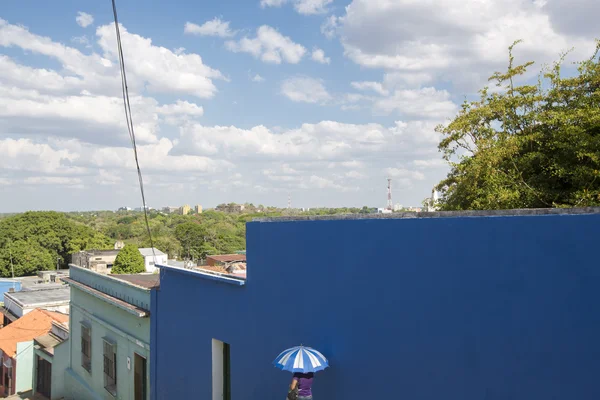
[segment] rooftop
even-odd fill
[[[160,279],[158,274],[122,274],[124,275],[111,274],[109,276],[118,280],[122,280],[134,285],[149,289],[155,288],[160,286]]]
[[[245,262],[246,260],[246,255],[244,254],[229,254],[225,255],[213,255],[207,256],[207,260],[210,259],[220,262],[233,262],[240,261]]]
[[[159,250],[155,248],[154,249],[154,253],[152,252],[153,248],[139,248],[139,250],[142,255],[142,256],[147,257],[155,255],[158,256],[162,255],[166,255],[166,254]]]
[[[435,218],[485,217],[488,216],[496,216],[500,217],[511,216],[528,216],[551,215],[572,215],[595,214],[600,214],[600,207],[589,207],[587,208],[559,208],[535,209],[486,210],[452,211],[416,212],[406,212],[383,214],[345,214],[325,216],[300,216],[266,217],[256,218],[252,221],[261,222],[301,221],[322,220],[345,220],[400,219]]]
[[[5,293],[5,305],[7,302],[7,297],[22,306],[39,306],[56,303],[68,303],[70,299],[70,288],[66,285],[61,285],[58,287],[40,288],[35,290],[23,290],[19,292],[9,293]]]
[[[68,315],[40,309],[35,309],[4,328],[0,329],[0,349],[8,356],[13,358],[16,354],[17,343],[32,340],[37,337],[47,334],[52,329],[52,321],[56,321],[60,323],[68,322]]]

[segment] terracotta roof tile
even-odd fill
[[[207,256],[207,259],[212,259],[216,261],[223,262],[225,262],[246,261],[246,255],[240,254],[230,254],[226,255],[215,255]]]
[[[16,351],[17,343],[32,340],[37,337],[44,335],[51,331],[52,321],[56,321],[62,323],[67,322],[69,318],[68,315],[40,309],[35,309],[4,328],[0,329],[0,349],[8,356],[12,358],[16,355]]]

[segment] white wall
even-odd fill
[[[154,272],[157,268],[154,263],[155,258],[152,256],[146,256],[145,259],[145,266],[146,272]],[[156,258],[156,264],[161,265],[166,265],[167,261],[167,256],[166,254],[164,255],[157,255]]]
[[[212,400],[222,400],[224,395],[223,390],[224,379],[223,374],[223,355],[224,347],[223,342],[212,338],[212,388],[213,386],[212,394],[213,392]]]
[[[16,362],[16,372],[15,393],[29,390],[33,388],[33,379],[34,357],[34,346],[33,341],[17,342],[16,353],[17,351]]]

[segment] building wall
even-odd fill
[[[50,355],[41,349],[34,349],[33,366],[32,370],[33,376],[32,378],[33,392],[36,393],[37,371],[37,357],[40,357],[52,364],[51,385],[51,400],[58,400],[63,398],[65,394],[65,372],[68,368],[70,360],[70,346],[68,340],[67,340],[54,347],[54,354]]]
[[[154,257],[152,256],[146,256],[144,257],[145,261],[145,266],[146,272],[155,272],[158,268],[154,265],[163,265],[167,263],[168,256],[166,254],[162,255],[157,255],[156,258],[156,262],[154,261]]]
[[[21,290],[21,282],[14,280],[4,279],[0,279],[0,302],[4,302],[4,295],[7,291],[8,293],[10,289],[12,289],[16,292]]]
[[[150,323],[149,318],[140,318],[133,315],[72,286],[71,295],[70,336],[69,340],[70,352],[70,360],[69,367],[65,373],[65,399],[77,400],[113,398],[104,388],[103,359],[103,339],[106,338],[117,344],[117,399],[132,399],[134,395],[134,372],[133,368],[134,352],[148,359],[148,370],[147,379],[149,383],[149,357]],[[71,278],[82,281],[113,296],[134,302],[142,307],[149,308],[150,298],[149,291],[130,286],[85,269],[72,267]],[[81,366],[81,326],[83,322],[91,327],[92,359],[91,374]],[[128,357],[131,363],[128,370]]]
[[[34,350],[33,341],[21,342],[17,343],[16,353],[17,351],[16,360],[16,376],[15,387],[16,393],[29,390],[33,388],[33,370]]]
[[[271,361],[285,348],[301,344],[315,347],[330,358],[331,368],[317,374],[314,385],[315,399],[418,399],[422,400],[563,399],[594,400],[599,399],[600,343],[600,271],[595,250],[600,232],[600,214],[582,215],[513,216],[394,219],[390,218],[318,221],[251,222],[247,226],[249,276],[243,287],[201,278],[192,272],[163,268],[160,291],[153,292],[152,315],[152,394],[154,399],[177,398],[211,399],[213,338],[230,344],[231,358],[232,399],[254,400],[284,398],[291,375],[273,368]],[[174,351],[174,344],[187,343],[188,351]]]

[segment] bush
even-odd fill
[[[111,273],[114,274],[135,274],[145,272],[145,265],[143,257],[136,246],[132,244],[126,244],[116,257]]]

